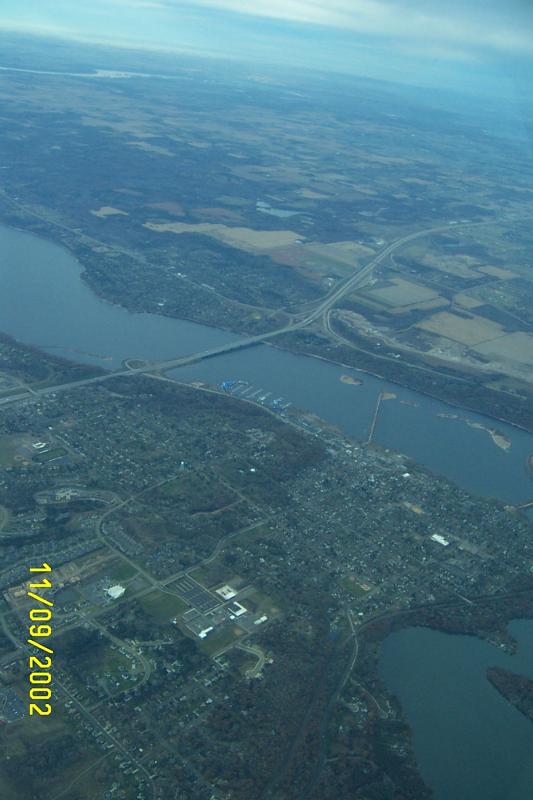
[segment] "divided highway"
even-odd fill
[[[290,324],[269,332],[236,340],[227,344],[204,351],[163,361],[145,364],[139,367],[123,369],[89,378],[40,389],[33,389],[30,394],[21,394],[1,399],[0,406],[7,405],[97,383],[121,376],[150,373],[156,371],[164,371],[193,363],[265,342],[278,336],[304,328],[331,309],[340,298],[364,285],[372,274],[373,269],[399,248],[410,242],[434,233],[462,227],[488,224],[483,222],[449,223],[409,234],[391,243],[366,264],[357,268],[352,275],[338,285],[312,310]]]

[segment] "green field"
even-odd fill
[[[35,460],[40,463],[45,463],[64,456],[67,455],[67,451],[61,447],[57,447],[45,452],[40,453],[35,456]]]
[[[133,577],[137,572],[136,568],[127,562],[122,560],[120,560],[110,566],[106,571],[110,578],[116,582],[127,581]]]
[[[343,578],[341,582],[342,587],[348,591],[353,595],[357,597],[365,596],[369,590],[364,588],[356,577],[352,575],[348,575]]]
[[[9,436],[0,436],[0,467],[10,467],[17,463],[15,456],[17,455],[21,441],[21,437],[15,436]]]
[[[79,593],[73,588],[69,586],[64,588],[57,592],[54,599],[55,604],[64,608],[70,607],[81,601]]]
[[[0,531],[6,526],[9,518],[9,511],[4,507],[0,505]]]
[[[222,649],[236,642],[244,636],[244,631],[235,625],[225,624],[207,637],[200,645],[200,649],[205,653],[210,656],[214,655]]]
[[[139,603],[144,610],[157,621],[164,623],[181,614],[189,608],[187,604],[177,596],[164,593],[157,590],[139,598]]]

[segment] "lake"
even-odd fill
[[[530,800],[533,796],[533,724],[502,697],[484,676],[488,667],[499,666],[533,678],[533,620],[519,620],[511,623],[509,629],[520,645],[515,656],[508,656],[500,649],[474,637],[450,635],[423,628],[411,628],[390,635],[383,644],[380,662],[380,675],[388,687],[398,698],[413,730],[415,752],[421,774],[434,792],[435,800]]]

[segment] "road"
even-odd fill
[[[255,656],[257,660],[254,666],[246,671],[246,678],[255,678],[260,676],[264,665],[266,661],[266,655],[260,647],[256,645],[251,645],[242,642],[236,645],[236,648]]]
[[[117,737],[108,730],[89,709],[72,694],[69,690],[58,678],[56,673],[54,680],[54,685],[60,688],[61,692],[87,717],[94,727],[98,729],[100,733],[107,737],[117,750],[132,764],[143,773],[153,798],[156,798],[156,788],[153,777],[142,763],[131,753],[124,747]]]
[[[96,385],[117,377],[159,372],[186,365],[268,341],[282,335],[303,329],[325,314],[344,296],[358,289],[368,281],[374,269],[394,252],[408,243],[433,233],[451,230],[451,225],[447,224],[410,234],[399,239],[387,246],[368,263],[357,268],[354,273],[336,287],[310,311],[303,312],[289,324],[270,332],[240,339],[222,346],[190,355],[107,373],[80,380],[39,389],[30,389],[13,397],[0,399],[0,406],[11,406],[17,402],[34,401],[40,398],[79,388]],[[86,717],[114,746],[125,758],[142,772],[147,781],[149,793],[155,798],[156,789],[153,778],[143,764],[113,735],[108,731],[85,705],[77,700],[57,674],[54,683],[61,693],[72,701]],[[322,721],[321,737],[324,737],[329,713],[337,700],[357,660],[358,643],[353,624],[350,618],[354,639],[354,645],[349,662],[340,682],[331,698]],[[99,518],[96,532],[109,546],[102,528],[103,520],[121,506],[129,502],[130,498],[111,509]],[[11,632],[2,616],[0,622],[5,633],[19,650],[29,650]],[[124,646],[123,642],[111,634],[94,618],[89,621],[117,644]],[[148,661],[130,650],[130,654],[140,659],[144,670],[143,682],[148,679],[151,669]],[[241,643],[241,647],[260,658],[257,648]],[[162,591],[170,591],[163,585],[168,582],[155,582],[151,579],[152,589],[154,584]],[[463,223],[452,228],[477,225],[485,223]],[[321,768],[314,774],[313,785],[319,779]],[[216,545],[215,554],[224,545],[225,541]],[[263,664],[259,661],[255,671],[259,671]],[[138,571],[146,576],[146,572],[135,565]],[[320,768],[323,757],[321,753]]]
[[[511,592],[504,592],[496,594],[481,594],[467,598],[458,594],[458,600],[452,599],[442,601],[425,603],[410,607],[379,612],[356,624],[351,613],[347,611],[350,628],[350,637],[353,641],[353,646],[347,666],[326,707],[320,722],[319,752],[316,758],[316,765],[311,778],[307,786],[301,794],[299,800],[307,800],[312,794],[317,785],[326,762],[328,741],[327,728],[335,706],[339,700],[343,690],[356,666],[359,654],[360,644],[360,638],[366,629],[382,621],[392,621],[395,617],[409,616],[423,610],[452,608],[463,602],[473,605],[485,601],[502,601],[526,595],[533,595],[531,587]],[[383,709],[374,695],[360,683],[354,680],[354,684],[374,703],[381,718],[387,718],[389,711]]]
[[[99,383],[118,377],[165,371],[201,361],[234,351],[246,348],[304,328],[329,311],[340,298],[364,285],[370,277],[374,269],[394,252],[406,244],[434,233],[488,224],[484,222],[466,222],[456,224],[448,223],[406,235],[388,245],[367,264],[357,267],[354,273],[336,287],[310,311],[304,312],[297,316],[294,321],[273,331],[239,339],[218,347],[185,356],[179,356],[159,362],[145,363],[135,368],[127,368],[112,372],[107,372],[97,376],[43,388],[30,390],[26,393],[0,399],[0,408],[21,402]]]
[[[310,796],[317,785],[324,767],[327,756],[327,728],[335,706],[338,701],[347,682],[351,675],[357,661],[359,650],[359,642],[356,631],[351,612],[347,610],[347,616],[351,632],[349,637],[353,639],[353,646],[350,655],[349,661],[341,676],[339,681],[330,697],[320,720],[319,729],[319,749],[314,769],[309,782],[300,796],[300,800],[305,800]]]
[[[123,693],[138,689],[148,681],[152,672],[152,668],[149,661],[143,656],[138,647],[136,648],[132,647],[109,631],[106,627],[93,617],[90,618],[80,612],[79,617],[79,623],[85,622],[98,630],[117,647],[124,650],[138,663],[142,666],[143,674],[140,680],[126,689],[122,689],[109,696],[116,697]],[[98,707],[107,701],[97,702]]]
[[[134,373],[145,373],[155,370],[166,370],[193,363],[270,340],[275,337],[304,328],[323,315],[342,297],[364,285],[372,274],[373,269],[387,258],[396,250],[408,243],[431,234],[461,227],[487,224],[467,222],[453,225],[449,223],[409,234],[395,241],[386,247],[368,263],[357,268],[354,273],[336,287],[311,311],[305,314],[302,318],[271,332],[241,339],[216,348],[188,356],[176,358],[150,365],[145,365],[128,371]]]
[[[152,798],[156,797],[156,789],[153,778],[145,767],[133,753],[129,752],[125,746],[111,733],[85,705],[84,703],[78,700],[61,680],[61,673],[55,668],[54,673],[53,686],[56,692],[62,694],[72,702],[89,720],[96,729],[107,738],[120,753],[133,765],[142,772],[147,782]],[[6,622],[5,618],[1,614],[0,621],[5,634],[12,642],[17,649],[17,652],[21,650],[33,655],[35,654],[35,650],[13,634]]]

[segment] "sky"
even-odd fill
[[[2,0],[0,7],[0,30],[60,36],[69,39],[124,47],[131,46],[157,50],[166,50],[299,67],[309,66],[320,69],[364,75],[385,80],[486,92],[526,91],[533,83],[533,0],[361,0],[139,0]]]

